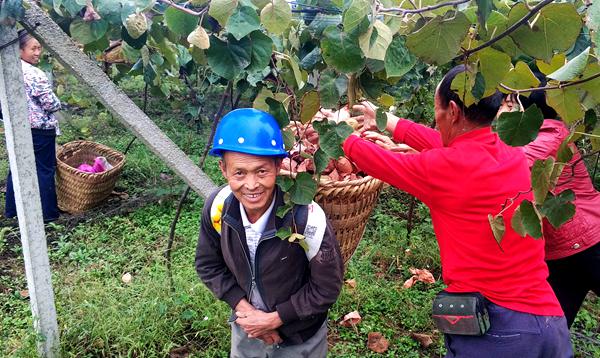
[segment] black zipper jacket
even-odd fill
[[[336,300],[340,292],[343,281],[343,263],[338,242],[328,221],[316,203],[311,206],[297,206],[283,218],[276,217],[277,209],[283,205],[283,194],[277,186],[275,204],[257,248],[255,256],[255,268],[251,267],[249,253],[241,217],[239,201],[231,193],[224,201],[221,219],[221,234],[216,231],[211,218],[211,208],[220,190],[214,193],[205,203],[203,211],[195,261],[196,270],[201,279],[218,299],[226,301],[233,310],[241,299],[245,298],[250,302],[253,280],[269,312],[277,311],[284,324],[277,329],[285,346],[302,343],[314,335],[327,317],[327,311]],[[274,236],[279,228],[291,226],[293,210],[296,223],[302,219],[298,220],[299,209],[301,214],[308,215],[316,211],[323,217],[320,224],[326,226],[322,240],[316,240],[320,247],[314,247],[313,252],[318,249],[309,262],[305,250],[297,243],[292,243]],[[317,228],[307,226],[307,231],[315,232]],[[297,230],[304,232],[304,227]]]

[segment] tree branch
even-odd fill
[[[179,10],[194,16],[198,16],[199,17],[201,16],[206,12],[208,8],[207,3],[205,6],[202,10],[198,11],[195,11],[187,8],[181,5],[177,4],[172,1],[168,0],[157,0],[160,2],[168,5]]]
[[[472,49],[466,50],[459,56],[454,60],[458,60],[469,56],[474,53],[479,51],[482,49],[490,46],[496,42],[507,36],[514,31],[519,27],[524,24],[534,15],[545,6],[553,2],[555,0],[544,0],[529,11],[529,13],[527,14],[517,22],[512,25],[503,32],[497,36]]]
[[[506,90],[511,92],[517,94],[528,92],[540,91],[560,89],[576,85],[587,82],[600,77],[600,72],[583,79],[568,83],[551,86],[538,87],[534,88],[520,89],[514,89],[507,86],[501,83],[500,82],[499,86]]]
[[[403,15],[408,14],[419,14],[425,12],[431,11],[436,9],[448,6],[454,6],[465,3],[469,2],[471,0],[456,0],[420,8],[416,9],[405,9],[396,7],[388,8],[379,8],[380,13],[389,12],[399,12]]]

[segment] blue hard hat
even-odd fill
[[[217,127],[213,141],[213,145],[209,154],[222,157],[223,151],[232,151],[261,156],[273,156],[282,157],[287,156],[284,146],[283,138],[278,124],[275,118],[271,115],[263,111],[250,108],[242,108],[231,111],[223,117]]]

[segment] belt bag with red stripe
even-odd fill
[[[488,313],[484,296],[477,292],[463,293],[450,293],[442,290],[434,299],[433,304],[432,317],[438,329],[442,332],[447,334],[470,335],[477,336],[482,335],[490,328],[490,323]]]

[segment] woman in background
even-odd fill
[[[18,34],[21,60],[28,106],[28,116],[31,128],[43,216],[45,222],[56,220],[59,216],[54,179],[56,168],[56,154],[55,145],[58,126],[58,121],[54,113],[60,109],[61,105],[57,96],[53,93],[52,88],[44,72],[34,66],[39,63],[42,50],[41,44],[24,30],[20,30]],[[7,181],[6,195],[5,216],[11,218],[17,215],[11,174],[9,170]]]

